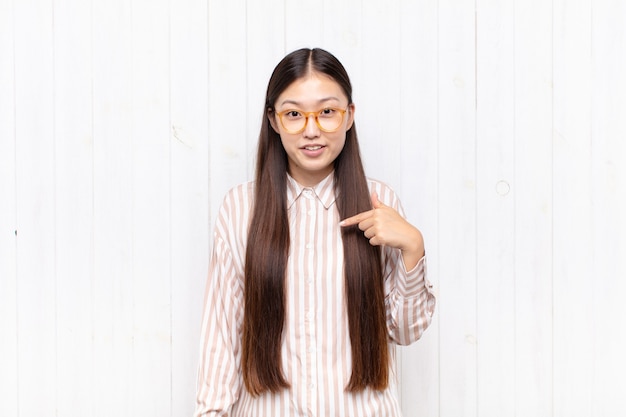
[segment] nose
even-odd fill
[[[304,132],[303,133],[305,138],[314,138],[319,136],[320,134],[320,130],[317,124],[315,115],[312,114],[307,117],[307,121]]]

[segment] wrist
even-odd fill
[[[400,248],[403,254],[405,253],[410,254],[418,255],[421,257],[424,253],[424,242],[423,237],[421,233],[417,228],[413,228],[413,232],[409,236],[407,240],[405,245]]]
[[[414,232],[406,245],[400,248],[405,265],[409,269],[415,266],[419,261],[425,254],[424,241],[421,232],[417,229],[415,229],[415,234]]]

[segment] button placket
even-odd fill
[[[308,261],[306,279],[306,294],[307,304],[304,319],[306,330],[305,350],[307,374],[305,383],[308,389],[308,398],[310,410],[316,415],[317,364],[317,360],[315,352],[316,340],[316,298],[314,281],[316,272],[316,256],[315,252],[317,236],[317,226],[316,221],[317,213],[316,208],[317,200],[314,191],[310,189],[305,189],[302,196],[306,197],[303,211],[308,237],[304,247],[307,252]]]

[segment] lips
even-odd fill
[[[301,150],[302,152],[309,157],[316,157],[320,155],[324,152],[325,146],[316,144],[312,144],[302,147]]]

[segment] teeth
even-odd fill
[[[314,151],[322,148],[320,147],[322,146],[308,146],[304,148],[307,150]]]

